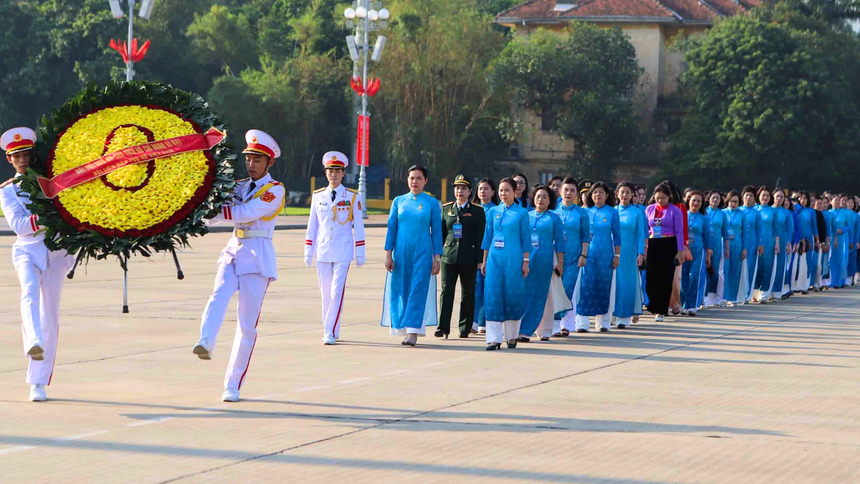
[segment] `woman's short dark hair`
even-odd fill
[[[542,190],[546,191],[549,197],[549,203],[548,210],[555,210],[557,201],[557,196],[553,190],[547,185],[541,184],[536,184],[531,190],[529,194],[529,199],[533,207],[536,207],[535,200],[537,193]]]
[[[498,192],[497,188],[495,184],[491,179],[487,178],[483,178],[477,183],[474,196],[471,203],[478,204],[482,203],[478,195],[478,189],[482,183],[487,183],[492,190],[493,194],[491,200],[493,204],[500,205],[500,200],[498,196]]]
[[[665,185],[669,190],[670,203],[674,204],[678,204],[683,202],[683,196],[681,192],[674,183],[667,179],[663,181],[660,185]]]
[[[426,180],[428,177],[428,172],[426,168],[421,165],[413,165],[408,169],[407,174],[411,174],[411,172],[416,171],[421,171],[423,175],[423,176]]]
[[[527,177],[522,173],[515,173],[509,178],[514,179],[517,177],[522,177],[525,182],[526,190],[528,190],[529,185]],[[515,182],[514,188],[516,191],[516,184]]]
[[[755,196],[757,196],[757,187],[752,185],[748,185],[742,188],[741,197],[747,193],[751,193]]]
[[[783,188],[779,187],[775,187],[774,189],[770,191],[772,200],[772,203],[775,203],[775,193],[779,191],[783,193],[785,199],[790,201],[789,197],[788,196],[788,192]]]
[[[721,209],[724,208],[725,204],[725,198],[719,190],[713,189],[711,190],[710,190],[705,193],[706,201],[709,205],[710,203],[710,199],[713,194],[715,194],[719,195],[720,199],[720,201],[717,208]]]
[[[552,177],[551,178],[548,183],[548,185],[549,185],[553,184],[551,183],[557,180],[563,183],[563,179],[561,176],[557,175],[556,175]]]
[[[595,206],[592,196],[596,189],[602,189],[606,194],[606,205],[611,206],[615,206],[616,204],[614,193],[604,182],[598,181],[592,185],[591,189],[587,192],[588,194],[586,201],[586,206],[590,208]]]
[[[624,180],[621,180],[616,186],[615,193],[617,194],[620,189],[625,187],[629,189],[633,195],[637,193],[635,185],[628,181]]]
[[[730,190],[724,200],[724,202],[727,207],[732,198],[737,197],[738,197],[738,202],[740,205],[742,197],[741,193],[736,190]]]
[[[693,196],[697,196],[701,197],[702,201],[702,207],[704,207],[705,202],[705,198],[704,194],[700,191],[695,189],[691,189],[688,193],[687,191],[686,200],[686,202],[689,206],[690,200],[691,200]]]
[[[564,185],[569,184],[573,184],[577,189],[578,191],[578,187],[579,183],[573,176],[569,175],[562,181],[563,186]]]
[[[515,193],[517,184],[513,177],[506,177],[502,179],[501,179],[499,183],[499,188],[503,184],[508,184]]]
[[[656,185],[652,194],[652,201],[657,193],[661,193],[669,197],[669,203],[673,203],[672,196],[673,196],[672,191],[670,186],[664,183]],[[653,203],[655,202],[650,202]]]
[[[773,196],[773,192],[770,190],[764,185],[763,185],[759,187],[758,188],[755,193],[756,200],[759,200],[760,196],[763,192],[767,192],[770,196],[772,202]]]

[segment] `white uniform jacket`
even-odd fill
[[[18,235],[12,249],[13,265],[17,269],[24,264],[32,263],[35,267],[42,271],[46,270],[49,258],[52,266],[65,265],[69,270],[74,263],[74,258],[65,251],[50,252],[44,243],[44,232],[35,233],[40,229],[37,224],[38,216],[31,213],[26,206],[30,201],[28,195],[20,189],[19,185],[8,181],[0,190],[0,205],[9,226]],[[22,175],[16,175],[17,178]]]
[[[235,189],[232,203],[224,205],[220,214],[207,222],[211,224],[225,222],[232,223],[234,228],[233,235],[222,252],[218,264],[235,262],[237,275],[258,273],[273,280],[277,279],[276,257],[273,245],[272,238],[277,221],[277,217],[284,204],[286,192],[284,186],[272,179],[270,173],[255,182],[249,179],[240,180]],[[262,187],[272,184],[266,191],[262,191]],[[251,186],[254,182],[253,191]]]
[[[335,190],[335,198],[332,202],[332,188],[328,187],[315,191],[312,199],[305,243],[305,259],[316,255],[316,261],[330,263],[352,261],[354,257],[365,258],[365,231],[363,223],[360,196],[357,191],[341,185]]]

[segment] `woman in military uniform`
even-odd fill
[[[438,327],[434,336],[447,338],[450,332],[450,323],[453,310],[454,293],[458,277],[461,285],[461,299],[459,315],[459,338],[468,338],[471,330],[474,316],[476,279],[478,267],[482,262],[483,253],[481,248],[485,226],[485,215],[483,207],[470,203],[471,183],[462,175],[458,175],[453,182],[456,201],[445,204],[442,208],[442,235],[444,246],[441,262],[442,289],[440,299],[441,313]]]

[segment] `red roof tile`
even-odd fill
[[[658,18],[662,17],[669,18],[673,17],[672,12],[655,0],[592,0],[581,2],[574,8],[563,13],[562,17],[615,17]]]
[[[579,18],[603,18],[607,20],[620,19],[655,19],[684,22],[708,22],[722,16],[736,15],[759,5],[760,0],[531,0],[499,14],[496,19],[534,20],[539,19],[575,20]],[[566,11],[556,11],[556,4],[563,5],[574,5]]]

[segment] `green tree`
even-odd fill
[[[618,28],[606,29],[583,23],[573,23],[567,33],[559,34],[541,30],[525,38],[519,38],[507,46],[493,66],[491,80],[494,90],[512,103],[512,114],[504,119],[500,126],[506,137],[512,139],[529,135],[522,130],[524,117],[530,113],[542,118],[542,124],[563,139],[573,139],[576,144],[576,152],[571,162],[572,171],[598,179],[610,176],[618,163],[632,158],[642,144],[643,134],[635,110],[633,94],[642,70],[637,64],[635,49],[623,32]]]
[[[820,25],[818,29],[794,29],[786,20],[791,17],[774,16],[772,11],[762,11],[754,16],[739,16],[720,22],[708,35],[685,45],[687,69],[682,78],[686,113],[680,131],[670,139],[668,173],[689,183],[705,183],[727,187],[750,183],[792,182],[810,187],[843,186],[853,177],[859,156],[860,114],[858,107],[857,65],[860,58],[860,42],[851,34],[838,33],[817,20],[806,20]]]
[[[210,102],[232,127],[231,136],[237,144],[242,144],[242,134],[249,128],[262,128],[277,140],[282,150],[282,157],[272,170],[278,179],[307,178],[318,165],[323,153],[335,146],[349,146],[349,105],[346,99],[346,86],[349,69],[347,62],[338,58],[335,51],[320,54],[313,51],[324,31],[323,26],[329,14],[321,9],[324,0],[317,0],[298,16],[286,21],[291,24],[290,39],[295,47],[294,56],[278,61],[263,55],[259,68],[246,68],[237,76],[229,73],[218,78],[209,93]]]
[[[404,168],[415,163],[423,163],[436,174],[453,176],[460,169],[483,171],[480,167],[497,153],[503,142],[493,128],[496,123],[492,100],[485,77],[485,70],[505,44],[507,37],[492,28],[490,15],[479,8],[483,2],[476,0],[412,0],[393,2],[391,8],[395,19],[384,33],[388,38],[382,63],[373,66],[373,75],[382,79],[381,91],[370,104],[372,129],[371,156],[381,153],[396,177],[401,177]]]

